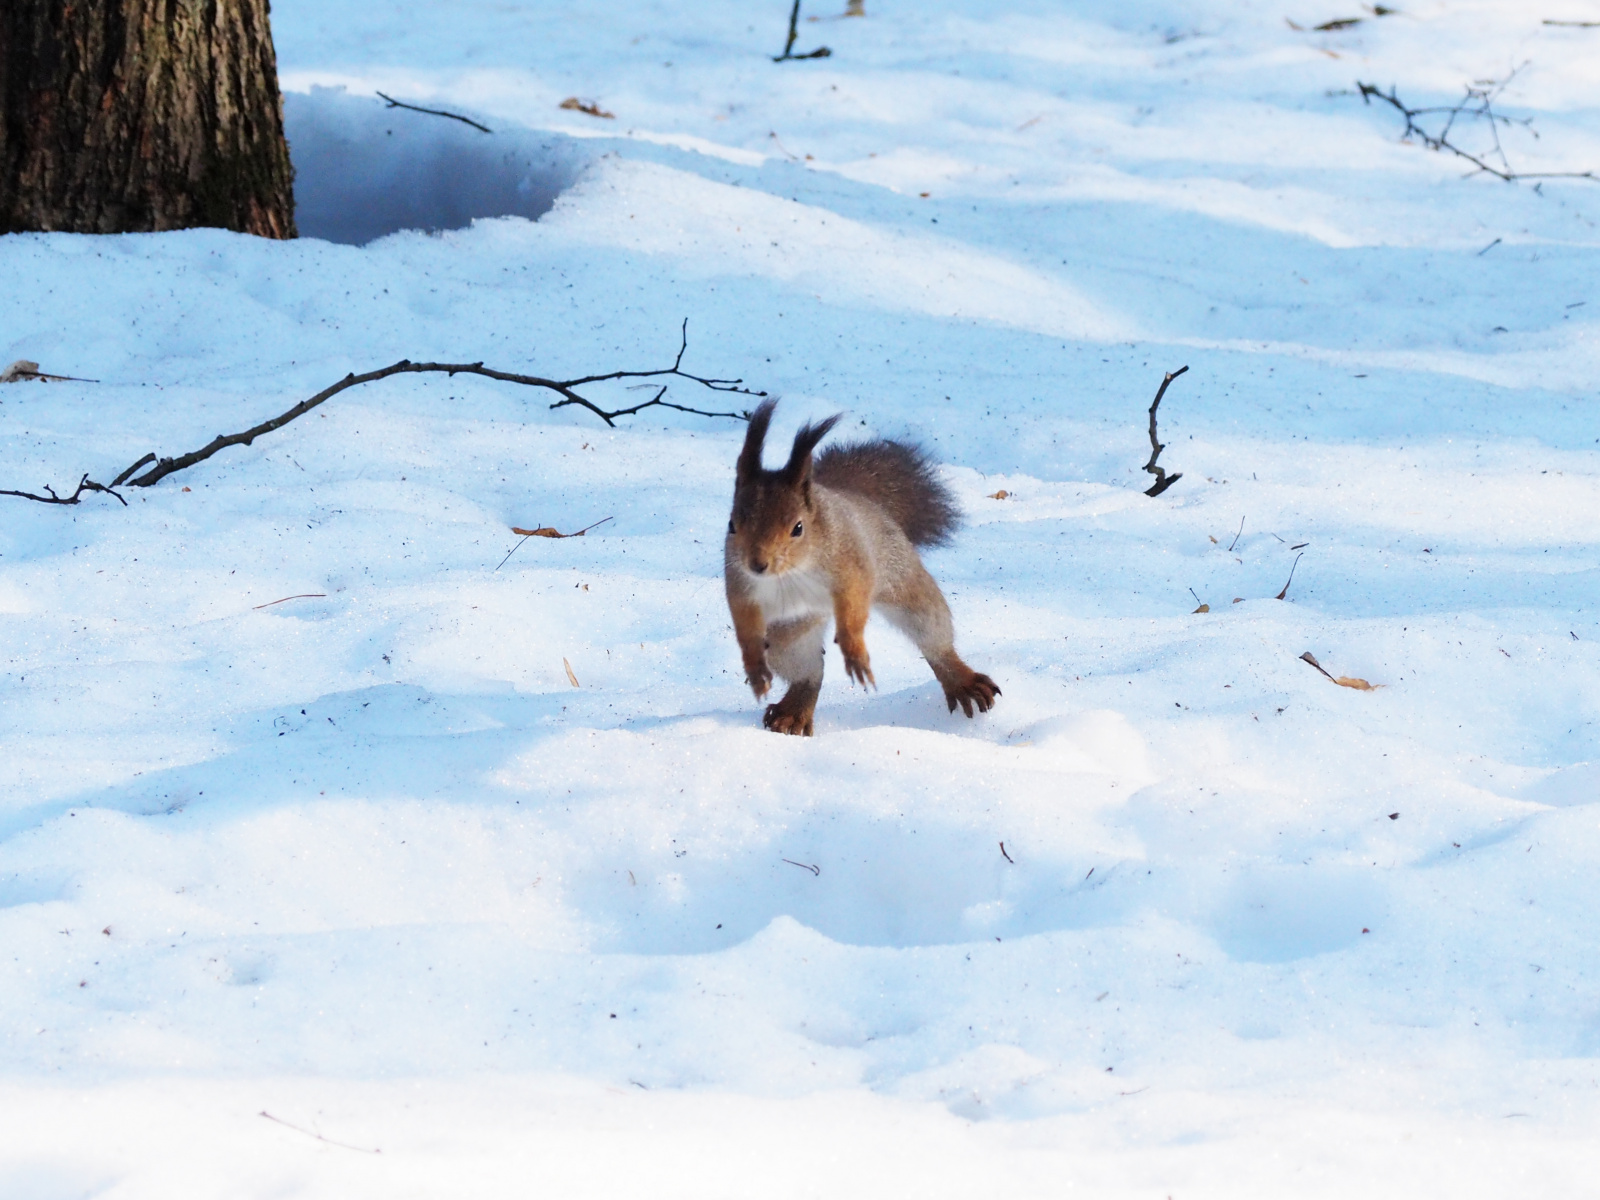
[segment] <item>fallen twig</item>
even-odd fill
[[[1189,368],[1186,364],[1175,372],[1167,372],[1149,409],[1149,436],[1153,452],[1143,469],[1156,476],[1156,482],[1144,492],[1149,497],[1158,496],[1182,477],[1180,473],[1168,474],[1165,469],[1156,465],[1159,455],[1166,447],[1158,441],[1157,426],[1157,409],[1168,387],[1173,380],[1187,372]]]
[[[680,369],[687,346],[687,319],[682,325],[680,348],[672,367],[642,371],[618,371],[567,380],[557,380],[496,370],[481,364],[414,363],[406,360],[360,375],[352,374],[273,418],[237,434],[219,435],[202,448],[176,458],[160,458],[148,453],[120,473],[108,487],[84,477],[71,497],[59,497],[47,486],[48,497],[21,491],[0,489],[0,493],[52,504],[77,504],[84,491],[116,493],[111,489],[120,486],[149,487],[169,475],[198,464],[231,445],[251,445],[254,439],[284,426],[348,388],[405,373],[469,374],[554,391],[560,398],[549,407],[583,406],[611,426],[618,417],[634,415],[654,405],[704,417],[748,420],[748,411],[706,411],[663,400],[669,387],[661,385],[651,399],[626,408],[605,410],[575,390],[590,384],[634,378],[677,377],[695,382],[710,390],[764,398],[767,393],[742,386],[743,381],[698,377]],[[151,463],[149,470],[137,473]]]
[[[1227,548],[1227,552],[1231,553],[1234,549],[1240,536],[1242,536],[1242,532],[1245,522],[1245,516],[1242,515],[1240,525],[1235,537]]]
[[[828,47],[823,46],[804,54],[793,54],[793,47],[798,35],[798,23],[801,0],[794,0],[789,20],[787,38],[783,53],[773,57],[772,61],[779,62],[793,60],[829,58],[831,51]]]
[[[318,593],[311,593],[307,594],[298,594],[285,597],[278,600],[255,606],[253,606],[253,610],[258,610],[277,605],[290,600],[302,598],[326,598],[326,594]]]
[[[487,134],[494,132],[490,128],[462,115],[443,110],[438,110],[416,106],[396,100],[381,91],[375,93],[385,100],[388,108],[400,108],[430,115],[435,115],[455,120],[473,127]]]
[[[86,491],[93,492],[103,492],[112,496],[126,507],[127,501],[113,489],[121,480],[116,480],[110,487],[91,481],[85,473],[72,494],[66,497],[59,497],[49,485],[44,485],[47,496],[16,490],[0,489],[0,495],[13,496],[47,504],[64,505],[74,505],[79,503],[81,495]]]
[[[1553,19],[1543,19],[1542,24],[1548,26],[1572,27],[1581,28],[1600,28],[1600,21],[1573,21]]]
[[[1014,865],[1014,861],[1006,850],[1002,840],[999,844],[1000,851],[1007,862]]]
[[[1289,577],[1280,593],[1276,595],[1275,599],[1281,600],[1285,600],[1296,569],[1299,561],[1303,556],[1303,552],[1298,554],[1291,567],[1291,571]]]
[[[1406,125],[1401,140],[1417,139],[1429,150],[1448,152],[1472,164],[1478,171],[1508,182],[1530,179],[1572,178],[1600,181],[1600,174],[1592,170],[1579,172],[1520,172],[1513,169],[1499,139],[1500,126],[1520,125],[1531,128],[1532,118],[1512,119],[1494,111],[1493,104],[1525,63],[1510,72],[1503,81],[1466,85],[1463,98],[1454,105],[1412,108],[1399,99],[1394,84],[1386,94],[1376,85],[1357,81],[1357,88],[1365,104],[1370,105],[1373,98],[1385,101],[1404,117]],[[1474,120],[1487,122],[1492,142],[1492,148],[1483,155],[1472,154],[1450,140],[1457,121]],[[1418,119],[1437,116],[1443,120],[1437,133],[1430,132]],[[1491,157],[1501,164],[1497,167],[1486,160]]]
[[[262,1110],[258,1115],[287,1128],[330,1145],[348,1149],[359,1153],[376,1155],[381,1154],[381,1149],[375,1148],[364,1148],[328,1138],[320,1134],[293,1124]]]
[[[801,868],[809,871],[816,876],[820,876],[820,867],[817,865],[803,863],[783,858],[781,861],[790,865],[794,865]]]

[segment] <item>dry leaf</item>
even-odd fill
[[[615,114],[600,108],[596,101],[582,101],[576,96],[567,98],[560,103],[559,108],[578,111],[596,117],[606,119],[615,119]]]
[[[5,383],[28,379],[36,376],[39,372],[39,363],[28,360],[17,360],[4,370],[0,372],[0,383]]]
[[[510,530],[515,534],[524,537],[536,536],[559,539],[584,536],[588,531],[613,519],[609,516],[603,519],[570,534],[564,534],[549,526],[529,529],[513,526]]]
[[[1010,497],[1012,493],[1002,489],[995,493],[989,494],[987,498],[999,500],[1004,500]]]
[[[1217,538],[1213,536],[1208,535],[1209,540],[1214,544],[1220,544]]]
[[[1192,611],[1195,613],[1207,613],[1211,612],[1209,604],[1203,603],[1196,609]]]
[[[570,683],[575,689],[581,687],[568,660],[563,656],[563,665],[568,679]]]
[[[1335,677],[1325,670],[1312,653],[1308,651],[1300,656],[1301,660],[1312,666],[1331,681],[1340,686],[1357,690],[1368,691],[1378,690],[1384,685],[1374,685],[1363,679],[1343,676]]]
[[[1245,598],[1241,597],[1235,597],[1231,602],[1235,604],[1239,603],[1244,602]]]

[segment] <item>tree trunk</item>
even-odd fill
[[[268,16],[270,0],[0,0],[0,232],[61,231],[92,233],[141,232],[212,225],[274,238],[294,237],[292,178]]]

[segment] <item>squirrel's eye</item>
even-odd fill
[[[797,522],[791,532],[791,537],[796,538],[801,537],[803,533],[803,522]]]
[[[728,526],[728,534],[735,534],[735,528],[733,520],[730,519]]]

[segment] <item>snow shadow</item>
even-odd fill
[[[1213,918],[1211,933],[1234,960],[1273,963],[1287,962],[1355,945],[1367,928],[1379,926],[1389,914],[1390,904],[1384,888],[1374,875],[1358,867],[1342,865],[1257,867],[1246,870],[1229,890]]]
[[[7,813],[0,817],[0,841],[73,809],[104,809],[143,817],[184,812],[201,820],[224,822],[322,794],[335,798],[392,797],[471,803],[482,798],[478,779],[527,742],[530,730],[560,712],[559,698],[513,693],[474,695],[439,694],[411,684],[384,684],[261,709],[220,724],[217,730],[236,747],[203,761],[150,772],[138,778]],[[18,882],[20,902],[50,895],[51,879]],[[7,892],[0,889],[0,908],[7,903]]]
[[[284,94],[285,123],[295,175],[296,220],[301,236],[359,246],[400,230],[437,231],[467,227],[475,218],[518,216],[537,220],[575,179],[589,158],[572,140],[559,135],[496,125],[489,134],[458,120],[387,106],[382,99],[350,96],[341,89],[314,88],[308,93]]]

